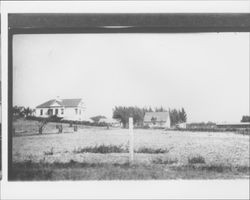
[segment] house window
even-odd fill
[[[81,108],[79,111],[79,115],[81,115]]]
[[[41,108],[40,113],[40,115],[43,115],[43,110]]]
[[[78,109],[75,109],[75,113],[78,114]]]
[[[48,115],[51,115],[49,116],[53,115],[53,109],[48,109]]]
[[[55,109],[55,115],[58,115],[58,109]]]
[[[64,112],[64,109],[61,109],[61,113],[63,116]]]

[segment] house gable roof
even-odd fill
[[[167,122],[165,121],[169,120],[169,112],[146,112],[144,118],[144,122],[151,122],[152,118],[155,118],[156,120],[156,122]]]
[[[60,105],[58,106],[67,107],[77,107],[80,103],[83,100],[79,98],[80,99],[63,99],[59,100],[53,99],[46,102],[37,106],[36,108],[48,108],[52,106],[52,105],[56,103]]]

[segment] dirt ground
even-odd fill
[[[214,133],[208,132],[184,132],[159,130],[141,129],[134,129],[135,146],[135,150],[143,147],[168,149],[170,152],[163,154],[135,154],[135,162],[142,163],[149,163],[156,158],[167,159],[172,158],[178,160],[178,165],[184,165],[188,163],[188,158],[200,155],[205,158],[206,164],[220,164],[234,166],[249,166],[249,136],[240,135],[226,132],[218,132]],[[68,162],[72,160],[80,162],[101,163],[123,163],[128,161],[128,153],[122,153],[100,154],[87,153],[75,154],[74,150],[85,147],[103,145],[121,145],[125,148],[128,144],[129,137],[129,133],[127,129],[108,129],[100,127],[93,127],[79,128],[77,132],[69,131],[58,135],[55,130],[50,132],[47,131],[44,135],[38,135],[32,132],[23,134],[21,128],[16,125],[16,130],[20,131],[19,136],[13,138],[13,161],[16,162],[31,160],[35,162],[44,161],[51,163],[56,162]]]
[[[15,134],[13,137],[13,166],[11,180],[140,180],[163,179],[244,179],[249,178],[249,135],[243,135],[227,132],[194,132],[170,131],[155,129],[134,129],[134,139],[135,151],[141,153],[135,153],[135,159],[133,163],[129,163],[129,154],[127,153],[129,137],[129,129],[97,127],[78,126],[78,131],[74,132],[72,127],[67,124],[63,124],[63,133],[57,134],[56,123],[49,123],[41,136],[38,133],[38,122],[25,120],[23,121],[18,120],[14,122]],[[116,147],[127,150],[116,153],[104,153],[89,151],[90,152],[82,151],[82,149],[94,149],[101,146],[110,147]],[[189,158],[200,158],[205,161],[202,163],[190,163]],[[137,151],[142,148],[149,148],[151,153],[143,151]],[[153,151],[158,149],[167,151]]]

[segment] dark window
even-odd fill
[[[53,115],[53,109],[48,109],[48,115]]]
[[[75,113],[78,114],[78,109],[75,109]]]
[[[58,109],[55,109],[55,115],[58,115]]]
[[[43,115],[43,110],[41,108],[40,113],[40,115]]]
[[[61,113],[63,116],[64,112],[64,109],[61,109]]]
[[[79,115],[81,115],[81,110],[79,110]]]

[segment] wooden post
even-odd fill
[[[129,138],[130,136],[129,143],[129,149],[130,159],[130,163],[133,163],[134,159],[134,140],[133,125],[133,119],[131,116],[129,119],[129,136],[130,134]]]
[[[58,124],[58,133],[62,133],[63,129],[63,127],[61,123],[59,126]]]

